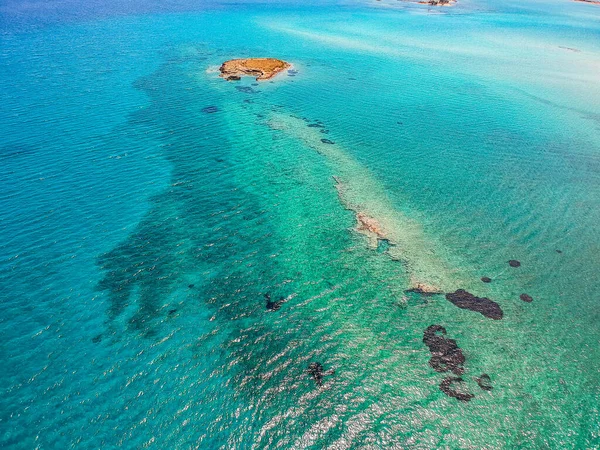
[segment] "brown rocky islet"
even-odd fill
[[[221,77],[229,81],[238,80],[243,76],[255,76],[257,81],[269,80],[279,73],[292,67],[288,62],[273,58],[248,58],[246,59],[233,59],[225,62],[220,66]]]

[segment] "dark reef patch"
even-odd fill
[[[455,292],[446,294],[446,299],[448,300],[456,306],[462,309],[466,309],[481,313],[484,316],[495,320],[499,320],[503,318],[503,311],[497,303],[485,297],[481,298],[474,295],[462,289],[459,289]]]
[[[321,138],[321,142],[325,144],[329,144],[332,145],[336,143],[328,139],[323,138],[322,140]]]
[[[173,316],[177,311],[177,309],[170,309],[168,312],[168,316]]]
[[[98,335],[93,338],[92,337],[92,342],[94,343],[98,343],[102,341],[102,334],[100,334]]]
[[[479,378],[474,378],[477,383],[481,389],[486,391],[490,391],[494,388],[492,387],[490,378],[488,374],[482,373]]]
[[[485,276],[481,278],[481,281],[485,283],[489,283],[493,280],[490,278]]]
[[[516,260],[509,260],[509,262],[508,262],[510,266],[516,268],[521,266],[521,265],[520,261]]]
[[[323,380],[324,376],[332,375],[335,374],[335,370],[331,369],[325,372],[321,363],[317,362],[311,362],[308,367],[308,372],[312,377],[317,385],[321,387]]]
[[[319,123],[312,123],[308,125],[308,127],[313,128],[322,128],[325,126]]]
[[[463,365],[465,361],[465,357],[457,344],[455,340],[446,338],[446,329],[440,325],[431,325],[425,331],[423,337],[423,341],[428,347],[432,355],[429,363],[432,368],[438,372],[446,372],[450,370],[457,375],[462,375],[464,371]]]
[[[441,382],[439,387],[441,391],[450,397],[456,398],[460,401],[468,402],[475,396],[468,392],[460,391],[453,387],[452,385],[461,384],[465,381],[460,377],[447,377]]]
[[[530,295],[524,293],[520,295],[520,299],[525,302],[530,303],[534,300],[533,299]]]

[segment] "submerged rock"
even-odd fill
[[[481,278],[481,281],[485,283],[489,283],[493,280],[490,278],[485,276]]]
[[[101,342],[102,338],[102,334],[98,335],[91,339],[93,343],[97,343]]]
[[[328,139],[324,138],[322,139],[321,140],[322,144],[323,143],[332,145],[336,143]]]
[[[272,301],[269,293],[267,293],[266,295],[265,293],[266,305],[266,309],[269,311],[276,311],[280,309],[282,304],[285,302],[285,298],[281,297],[276,301]]]
[[[472,393],[460,391],[453,387],[454,384],[462,383],[465,381],[460,377],[447,377],[441,382],[439,387],[442,392],[451,397],[458,399],[459,401],[463,401],[467,402],[471,400],[474,396]]]
[[[251,87],[247,86],[237,86],[234,88],[240,92],[252,94],[260,92],[258,91],[257,91]]]
[[[485,297],[481,298],[474,295],[462,289],[459,289],[455,292],[446,294],[446,299],[448,300],[456,306],[462,309],[468,309],[480,313],[486,317],[496,320],[499,320],[503,318],[503,311],[497,303]]]
[[[533,298],[529,295],[524,293],[520,295],[520,299],[525,302],[527,302],[529,303],[533,301]]]
[[[446,372],[450,370],[457,375],[464,374],[464,368],[461,366],[465,363],[465,358],[462,352],[458,346],[455,340],[446,338],[446,330],[443,326],[437,325],[431,325],[425,331],[423,337],[423,341],[428,347],[432,355],[429,363],[432,368],[438,372]]]
[[[520,267],[521,264],[520,261],[516,260],[509,260],[509,262],[508,262],[510,266],[515,268]]]
[[[335,370],[331,369],[325,372],[321,363],[317,362],[311,362],[308,367],[308,371],[309,373],[315,381],[318,386],[321,386],[324,376],[327,376],[335,374]]]
[[[383,253],[387,252],[390,248],[394,246],[388,239],[383,238],[379,238],[377,241],[377,247],[376,249],[378,253]]]
[[[481,389],[486,391],[490,391],[494,388],[491,385],[491,380],[488,374],[483,373],[479,378],[474,378],[477,383]]]
[[[210,106],[203,108],[201,111],[208,114],[217,112],[220,109],[216,106]]]

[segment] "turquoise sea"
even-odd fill
[[[564,0],[522,1],[461,0],[453,7],[433,7],[400,1],[116,1],[100,2],[4,0],[0,6],[0,448],[15,449],[599,449],[600,438],[600,6]],[[217,76],[223,60],[259,56],[281,58],[294,68],[260,84],[250,77],[230,83]],[[423,332],[433,324],[445,328],[447,335],[435,335],[464,355],[463,375],[436,371]],[[500,321],[457,306],[444,296],[459,289],[496,302],[504,314]],[[455,399],[439,389],[450,376],[451,387],[470,399]],[[361,218],[383,230],[377,235],[360,227]],[[426,285],[440,293],[428,296],[413,289]],[[308,367],[321,363],[323,379]]]

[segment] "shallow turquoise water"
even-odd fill
[[[214,3],[200,10],[192,4],[66,7],[71,14],[49,14],[14,3],[2,10],[0,141],[0,271],[2,354],[0,413],[0,443],[7,448],[600,448],[600,394],[598,288],[600,217],[600,9],[570,2],[494,4],[467,0],[457,7],[440,10],[389,2],[308,6]],[[442,324],[465,354],[465,388],[476,397],[462,403],[439,391],[446,374],[433,371],[422,333],[431,324]],[[252,79],[230,84],[217,77],[216,68],[227,58],[266,55],[286,59],[299,71],[256,86]],[[505,317],[498,321],[456,307],[439,295],[427,297],[405,291],[417,281],[436,285],[446,293],[461,288],[500,303]],[[356,231],[357,211],[377,219],[393,246]],[[317,386],[306,369],[315,360],[336,371]],[[264,294],[287,300],[277,312],[265,311]],[[482,391],[473,380],[482,373],[489,374],[494,390]],[[509,268],[508,259],[521,260],[521,268]],[[521,292],[533,296],[532,304],[519,300]]]

